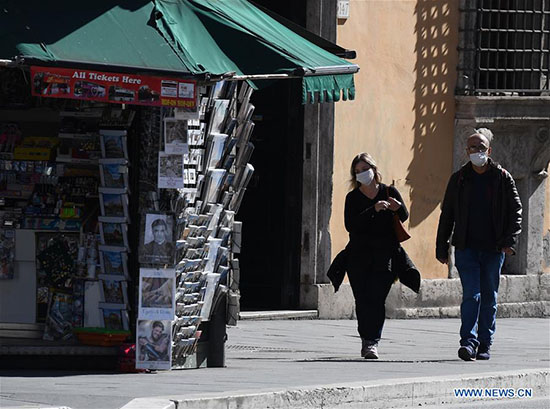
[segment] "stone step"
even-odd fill
[[[509,303],[498,303],[497,317],[502,318],[535,318],[550,317],[550,301],[533,301],[529,302]],[[460,306],[453,306],[451,307],[440,307],[398,308],[393,310],[387,314],[388,318],[401,319],[432,318],[460,318]]]

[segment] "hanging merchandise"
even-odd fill
[[[0,228],[0,280],[10,280],[14,278],[14,270],[15,248],[15,229],[11,228]]]
[[[77,241],[63,235],[54,235],[49,238],[45,247],[37,256],[39,264],[39,268],[44,274],[44,284],[51,287],[61,289],[66,288],[70,288],[72,285],[71,279],[75,277],[77,271],[75,263],[78,256],[78,246]]]

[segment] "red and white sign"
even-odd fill
[[[197,111],[197,92],[196,81],[161,77],[116,73],[102,72],[89,70],[31,66],[32,86],[32,96],[63,98],[141,105],[176,107],[191,111]]]

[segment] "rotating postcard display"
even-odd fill
[[[227,290],[229,294],[229,314],[236,315],[239,269],[234,255],[240,247],[240,224],[234,220],[254,169],[248,162],[255,146],[249,141],[254,125],[251,120],[254,108],[249,102],[252,90],[245,82],[223,81],[199,87],[199,111],[195,113],[164,107],[161,116],[160,148],[158,156],[158,189],[167,189],[163,197],[169,197],[168,212],[152,211],[142,215],[140,250],[140,281],[137,329],[137,368],[160,369],[196,368],[206,363],[199,355],[200,324],[209,321],[216,305],[217,289]]]
[[[101,282],[100,289],[103,301],[99,305],[105,329],[128,330],[129,326],[127,309],[128,309],[127,281],[129,277],[128,273],[127,260],[129,249],[127,229],[130,221],[129,214],[129,200],[127,134],[127,130],[114,130],[100,129],[100,136],[102,157],[99,161],[101,184],[99,191],[99,197],[101,216],[98,217],[101,241],[99,248],[99,256],[101,273],[98,277]]]

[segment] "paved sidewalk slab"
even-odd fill
[[[359,357],[360,340],[356,332],[356,322],[348,320],[306,320],[240,321],[237,327],[229,327],[226,348],[226,368],[208,368],[191,370],[130,374],[50,371],[0,371],[0,407],[28,404],[48,406],[65,406],[75,409],[118,409],[138,398],[153,398],[233,396],[244,391],[248,394],[272,393],[293,390],[309,390],[336,384],[348,387],[353,384],[372,385],[406,379],[447,377],[458,379],[507,372],[519,374],[534,370],[544,374],[550,367],[550,319],[497,319],[497,331],[491,361],[463,362],[457,358],[459,319],[387,320],[379,350],[381,359],[377,361],[368,361]],[[527,378],[520,378],[526,383],[522,387],[534,387]]]

